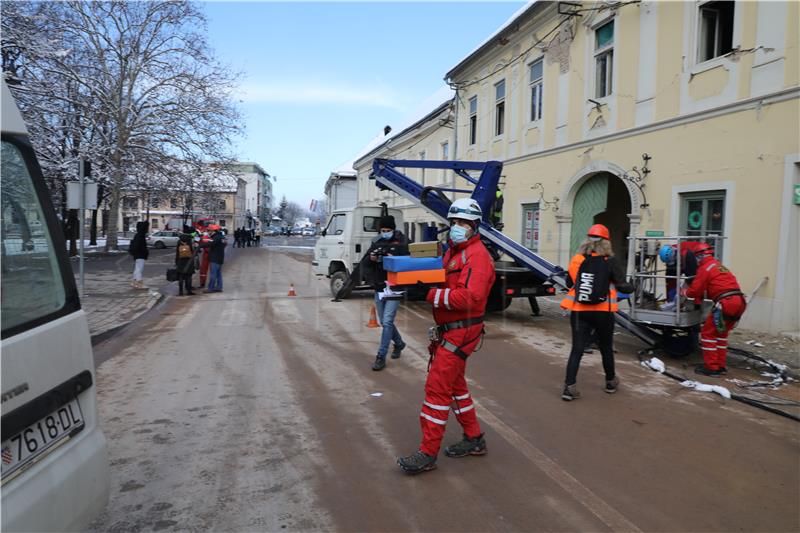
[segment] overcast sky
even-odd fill
[[[244,74],[242,101],[248,137],[238,146],[241,160],[256,162],[278,179],[273,185],[277,202],[283,194],[307,208],[311,199],[324,197],[323,186],[331,171],[350,159],[386,125],[396,125],[417,108],[419,104],[443,85],[443,75],[515,14],[524,2],[208,2],[203,5],[209,20],[209,39],[219,58]]]

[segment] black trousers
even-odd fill
[[[584,354],[584,349],[590,337],[591,331],[595,330],[602,359],[606,380],[612,380],[615,376],[615,370],[613,346],[614,317],[612,312],[596,311],[572,311],[570,317],[572,333],[572,347],[566,369],[566,386],[575,384],[581,359]]]
[[[185,273],[179,273],[178,276],[179,290],[179,294],[183,294],[185,290],[188,294],[192,289],[191,283],[192,279],[192,274],[188,273],[184,274]]]

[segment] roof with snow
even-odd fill
[[[358,154],[351,163],[352,166],[379,148],[386,145],[390,141],[417,127],[426,121],[433,115],[437,114],[447,105],[453,100],[455,92],[449,86],[444,85],[426,99],[412,112],[402,120],[399,127],[393,129],[388,135],[380,134],[371,140]]]
[[[535,4],[547,4],[539,0],[529,0],[523,7],[518,10],[502,25],[491,35],[482,42],[445,74],[445,80],[451,79],[454,73],[476,56],[484,51],[491,45],[495,44],[495,41],[502,39],[505,33],[512,29],[516,22],[533,9]]]

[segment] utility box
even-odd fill
[[[427,242],[413,243],[409,244],[409,252],[411,257],[422,258],[437,257],[441,256],[441,244],[437,241],[431,241]]]

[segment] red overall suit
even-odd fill
[[[444,256],[443,263],[446,273],[446,280],[443,288],[429,289],[426,300],[433,305],[433,317],[440,330],[440,339],[436,344],[425,386],[425,399],[420,416],[421,427],[423,435],[420,451],[434,457],[438,454],[451,407],[456,414],[466,436],[472,438],[482,434],[465,378],[466,358],[477,348],[483,333],[483,317],[489,293],[495,279],[494,262],[479,237],[475,235],[467,241],[457,245],[449,242],[450,246]]]
[[[209,268],[209,247],[212,240],[207,233],[203,233],[200,240],[200,268],[199,273],[200,283],[200,287],[205,287]]]
[[[718,305],[720,306],[724,323],[724,331],[719,331],[715,325],[714,312],[709,313],[701,330],[700,338],[705,368],[716,372],[726,367],[727,347],[728,332],[735,327],[746,308],[746,300],[734,275],[723,265],[712,257],[708,256],[701,259],[697,274],[692,283],[684,293],[687,298],[693,298],[697,304],[702,303],[704,293]]]
[[[687,277],[687,281],[689,284],[696,274],[696,264],[695,251],[709,247],[706,243],[693,241],[680,242],[680,252],[681,274]],[[667,300],[672,302],[677,284],[675,279],[667,279],[666,286],[668,295]],[[676,275],[675,269],[677,265],[669,265],[667,268],[667,275]],[[692,260],[687,259],[688,252],[692,252]],[[672,245],[674,249],[678,245]]]

